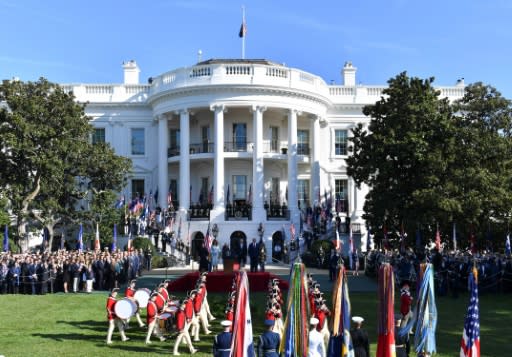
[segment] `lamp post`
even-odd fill
[[[218,224],[214,224],[212,228],[212,234],[215,240],[216,240],[219,233],[219,229],[217,225]]]

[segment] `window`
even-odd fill
[[[236,123],[234,124],[233,125],[233,147],[234,151],[246,151],[247,149],[247,133],[246,124],[244,123]]]
[[[202,152],[205,153],[211,152],[211,150],[209,148],[210,133],[209,126],[205,126],[201,127],[202,146]]]
[[[280,178],[274,176],[271,180],[270,202],[272,204],[280,204],[281,200],[280,195]]]
[[[209,187],[209,179],[208,177],[205,177],[201,178],[201,189],[199,202],[202,206],[203,205],[207,203],[211,203],[210,201],[209,192],[210,194]]]
[[[338,179],[336,180],[335,181],[335,206],[336,212],[348,212],[348,181],[345,179]]]
[[[234,175],[233,178],[233,191],[232,198],[233,196],[233,201],[240,200],[245,200],[247,196],[247,176],[243,175]]]
[[[335,155],[347,155],[347,130],[335,130]]]
[[[305,130],[298,130],[297,133],[297,154],[300,155],[309,155],[309,131]]]
[[[144,128],[132,128],[131,131],[131,154],[134,155],[145,155],[145,132]]]
[[[272,126],[271,128],[270,126],[270,152],[278,152],[279,150],[279,128],[277,127]]]
[[[173,200],[173,205],[176,205],[176,202],[179,201],[179,197],[178,184],[176,179],[171,179],[170,181],[169,190],[170,194],[171,192],[172,202]]]
[[[145,193],[144,191],[145,181],[142,179],[133,179],[131,182],[131,194],[132,198],[143,198]]]
[[[95,128],[92,137],[92,144],[105,143],[105,128]]]
[[[308,179],[299,179],[297,182],[299,208],[305,208],[309,206],[309,191],[310,183]]]
[[[170,132],[170,149],[175,150],[179,150],[180,146],[180,130],[178,129],[171,129]]]

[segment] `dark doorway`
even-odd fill
[[[193,258],[193,260],[198,261],[199,259],[199,253],[202,246],[204,242],[204,237],[203,233],[199,231],[195,235],[192,241],[191,254]]]
[[[272,261],[274,262],[283,260],[284,242],[284,238],[282,232],[283,231],[276,231],[272,236]]]
[[[238,261],[245,264],[247,253],[247,239],[245,233],[241,231],[236,231],[231,234],[230,241],[230,247],[231,253],[233,258],[238,259]]]

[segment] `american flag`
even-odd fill
[[[204,245],[208,252],[209,254],[211,251],[211,249],[212,241],[210,237],[210,224],[209,222],[206,234],[204,238]]]
[[[478,284],[477,280],[478,274],[476,268],[473,268],[472,274],[470,274],[469,281],[470,295],[470,300],[464,325],[463,335],[461,343],[460,357],[480,357],[480,334],[479,313]]]
[[[294,224],[292,223],[290,226],[291,240],[294,240],[295,239],[295,235],[296,233]]]

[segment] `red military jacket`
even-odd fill
[[[155,303],[159,312],[163,312],[166,304],[166,301],[165,301],[163,296],[159,293],[156,296]]]
[[[185,326],[186,314],[184,310],[180,309],[179,308],[175,315],[176,323],[176,327],[178,331],[182,331],[183,330]]]
[[[158,309],[156,303],[153,301],[148,301],[147,308],[147,316],[146,314],[147,325],[148,325],[154,321],[157,315],[158,311]]]
[[[135,289],[130,288],[132,287],[127,287],[125,291],[125,297],[130,297],[128,298],[134,297],[135,291]]]
[[[316,331],[321,331],[323,328],[325,322],[325,318],[330,314],[328,312],[321,309],[317,309],[315,315],[315,316],[319,321],[319,322],[316,328],[318,330]]]
[[[161,288],[159,292],[163,297],[165,302],[167,302],[169,299],[169,294],[167,289],[165,288]]]
[[[412,300],[412,298],[409,292],[403,292],[401,295],[400,300],[401,304],[400,307],[400,311],[403,316],[407,315],[409,312],[411,308]]]
[[[193,317],[194,312],[193,301],[191,300],[187,300],[185,307],[185,313],[187,321],[190,321]]]
[[[194,310],[196,314],[199,313],[201,308],[204,297],[202,294],[196,294],[196,295],[193,302],[194,306]]]
[[[106,308],[107,310],[108,320],[112,320],[116,318],[118,316],[116,316],[114,308],[116,303],[116,299],[114,297],[110,296],[109,296],[107,300]]]

